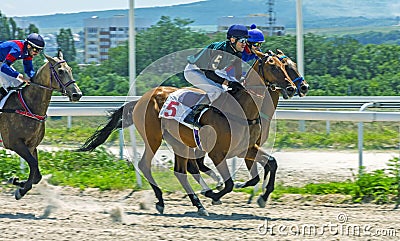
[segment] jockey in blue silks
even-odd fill
[[[248,62],[252,60],[257,58],[256,54],[255,53],[256,50],[262,52],[261,50],[261,46],[263,42],[265,42],[264,36],[261,30],[257,29],[256,25],[252,24],[249,31],[249,38],[248,38],[246,47],[242,54],[242,59],[244,62]]]
[[[32,61],[43,49],[45,45],[43,37],[36,33],[32,33],[24,40],[13,40],[2,42],[0,44],[0,85],[2,86],[0,89],[0,95],[7,95],[7,88],[19,86],[22,82],[29,84],[30,80],[35,74],[35,72]],[[20,59],[24,60],[23,61],[24,71],[27,77],[15,70],[12,65],[15,61]]]

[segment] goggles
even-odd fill
[[[255,48],[260,48],[262,44],[261,42],[249,42],[249,45],[252,46],[257,47]]]
[[[31,50],[34,52],[39,53],[43,51],[43,49],[41,48],[33,47],[32,45]]]
[[[246,43],[247,42],[247,38],[237,38],[237,42],[242,43]]]

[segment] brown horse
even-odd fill
[[[269,95],[271,96],[274,107],[275,108],[271,109],[269,99],[265,98],[260,111],[262,130],[258,144],[261,146],[267,141],[269,132],[270,122],[279,102],[280,89],[268,88]],[[258,159],[258,161],[264,168],[264,182],[267,177],[268,173],[270,173],[265,192],[257,201],[260,207],[264,207],[269,196],[274,191],[275,178],[278,165],[274,157],[264,152],[257,153],[263,157]],[[270,56],[276,55],[284,65],[285,69],[292,81],[296,84],[298,92],[297,93],[300,97],[304,97],[308,92],[309,86],[308,84],[298,71],[296,63],[287,56],[281,50],[277,49],[276,54],[271,51],[267,51]],[[208,167],[204,164],[204,155],[198,154],[199,157],[194,161],[190,160],[188,163],[188,171],[194,176],[199,175],[199,170],[211,176],[215,180],[219,181],[219,177],[217,177],[213,170]],[[236,183],[235,188],[242,188],[250,186],[255,186],[260,180],[258,173],[257,167],[252,159],[245,158],[246,166],[252,175],[252,179],[242,183]],[[204,182],[199,178],[195,178],[202,186],[204,190],[209,189]],[[248,201],[250,203],[255,193],[253,192]],[[217,183],[217,190],[222,187],[220,182]]]
[[[13,151],[28,162],[30,171],[28,179],[20,182],[17,177],[10,179],[10,183],[19,187],[15,193],[15,197],[18,201],[31,189],[33,184],[39,183],[42,177],[38,165],[38,156],[37,147],[41,142],[44,136],[46,114],[51,98],[54,89],[69,97],[70,101],[79,101],[82,95],[82,93],[73,78],[71,69],[63,58],[61,51],[59,51],[58,56],[53,58],[46,55],[45,56],[48,61],[39,69],[29,85],[11,94],[1,111],[0,118],[0,131],[3,141],[4,147]]]
[[[233,182],[225,160],[234,156],[247,156],[254,161],[258,148],[256,142],[260,135],[261,129],[259,111],[263,98],[270,98],[264,90],[268,87],[281,89],[285,98],[295,95],[296,87],[285,71],[284,66],[276,56],[270,56],[259,53],[260,60],[256,61],[248,75],[244,84],[246,88],[231,95],[226,93],[216,100],[212,107],[205,112],[200,119],[200,123],[203,127],[199,129],[199,136],[203,150],[207,152],[225,181],[224,189],[217,193],[210,190],[204,194],[211,198],[214,203],[219,203],[221,197],[233,190]],[[194,159],[194,150],[197,146],[194,135],[191,129],[172,120],[159,118],[159,112],[169,95],[178,89],[173,87],[158,87],[147,92],[137,101],[131,102],[121,107],[112,114],[107,125],[93,134],[79,150],[84,151],[90,151],[103,143],[114,130],[126,127],[134,123],[145,144],[145,150],[138,167],[142,172],[152,187],[158,200],[155,208],[162,214],[164,209],[164,202],[161,190],[156,183],[151,173],[151,162],[163,139],[172,146],[175,156],[175,164],[174,168],[175,174],[187,193],[193,205],[197,207],[199,215],[209,215],[189,184],[187,178],[187,163],[189,159]]]

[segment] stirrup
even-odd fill
[[[197,127],[201,127],[201,125],[199,122],[199,116],[202,110],[208,106],[209,105],[203,104],[199,104],[192,107],[191,108],[191,112],[185,117],[184,122],[191,124]]]

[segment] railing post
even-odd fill
[[[363,174],[362,173],[363,159],[363,122],[359,122],[358,125],[358,142],[359,160],[359,175]],[[374,102],[370,102],[362,105],[359,110],[361,112],[363,112],[365,109],[374,105]]]

